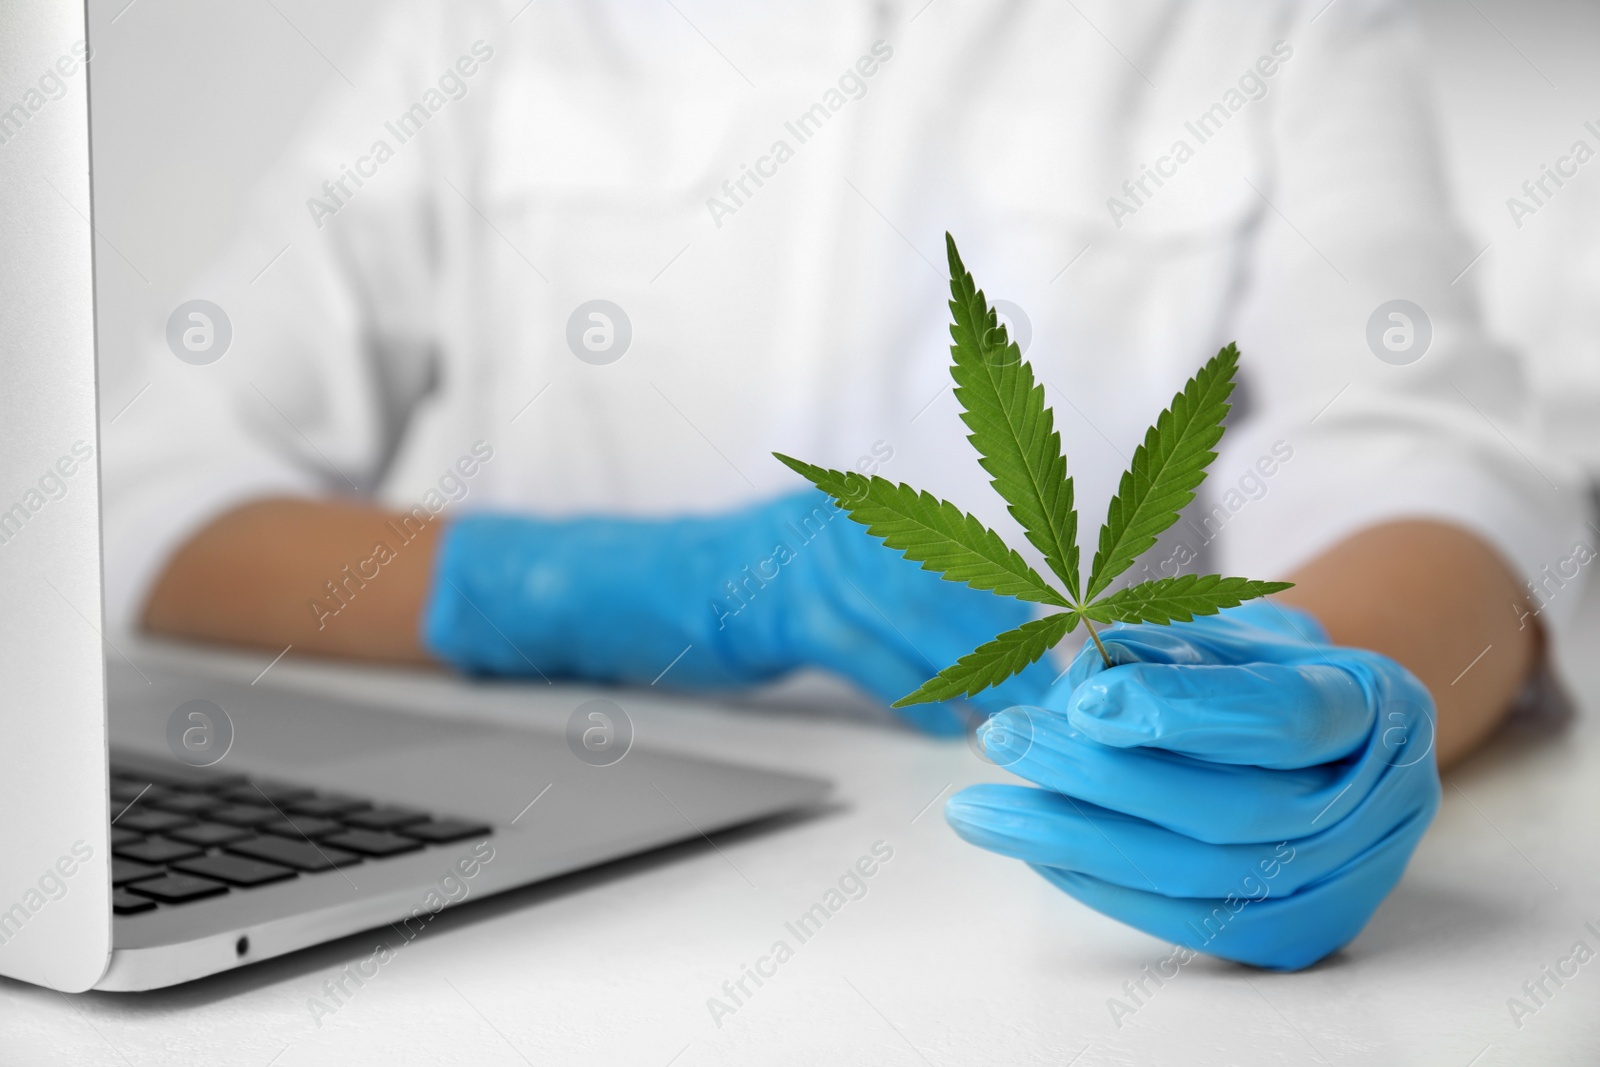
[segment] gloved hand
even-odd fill
[[[1006,710],[979,729],[986,753],[1043,789],[988,783],[967,788],[947,801],[947,820],[966,841],[1021,859],[1080,902],[1138,929],[1190,949],[1267,968],[1296,970],[1352,941],[1396,882],[1438,806],[1440,790],[1433,753],[1433,703],[1426,689],[1400,665],[1374,652],[1332,646],[1311,616],[1263,601],[1189,623],[1116,627],[1102,633],[1116,666],[1107,669],[1091,644],[1039,708]]]
[[[816,490],[808,490],[759,506],[721,516],[657,520],[590,518],[557,521],[510,515],[480,514],[455,519],[443,532],[422,625],[423,644],[434,656],[465,671],[491,674],[580,678],[610,682],[714,688],[755,684],[807,665],[840,674],[888,704],[981,643],[1028,620],[1030,606],[942,579],[886,549]],[[921,705],[903,710],[906,718],[930,732],[959,733],[981,717],[965,707]],[[1044,660],[987,697],[991,709],[1039,697],[1055,673]]]

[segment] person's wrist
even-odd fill
[[[818,656],[810,640],[818,612],[833,614],[836,599],[827,587],[841,575],[845,565],[837,550],[834,527],[849,523],[822,493],[809,489],[758,505],[720,520],[720,570],[703,582],[711,597],[712,628],[709,634],[719,657],[736,669],[767,677],[814,662]]]
[[[643,599],[636,575],[658,571],[655,561],[644,557],[638,538],[629,538],[595,520],[551,520],[503,514],[473,514],[455,520],[441,533],[423,625],[423,640],[431,653],[463,669],[515,674],[557,674],[604,678],[618,673],[615,652],[625,650],[618,625]]]
[[[484,522],[507,522],[505,517],[469,516],[449,522],[437,537],[428,589],[423,605],[419,628],[422,646],[434,658],[468,672],[533,673],[540,669],[519,650],[519,636],[525,644],[528,634],[507,634],[501,624],[520,630],[508,617],[501,604],[489,606],[501,617],[500,624],[478,604],[485,568],[510,569],[501,551],[489,552],[484,544]]]
[[[492,673],[562,675],[623,682],[650,682],[671,666],[679,684],[714,686],[767,678],[794,665],[795,657],[787,633],[788,599],[799,578],[760,578],[760,563],[777,535],[771,517],[753,509],[733,516],[663,520],[576,519],[546,520],[523,516],[480,514],[458,518],[442,533],[421,625],[423,646],[434,656],[464,670]]]

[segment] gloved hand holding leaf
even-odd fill
[[[1117,666],[1107,670],[1094,650],[1086,647],[1039,708],[1015,707],[992,717],[978,732],[985,752],[994,761],[1042,788],[997,784],[973,785],[950,798],[945,815],[958,834],[975,844],[1024,861],[1072,897],[1129,925],[1196,951],[1278,970],[1307,966],[1353,939],[1397,881],[1438,806],[1440,789],[1432,752],[1433,704],[1425,688],[1399,664],[1373,652],[1332,646],[1310,615],[1259,601],[1187,624],[1114,626],[1103,639]]]
[[[1440,790],[1432,750],[1434,709],[1428,690],[1398,663],[1374,652],[1334,647],[1311,616],[1258,599],[1291,586],[1236,577],[1184,575],[1107,590],[1193,498],[1222,434],[1239,353],[1231,344],[1203,366],[1146,434],[1112,501],[1086,583],[1081,588],[1073,487],[1043,392],[946,236],[951,270],[955,391],[983,467],[1061,587],[1053,585],[970,514],[911,487],[777,457],[822,489],[888,547],[955,582],[1060,610],[998,635],[897,702],[897,706],[976,694],[1028,669],[1082,621],[1093,640],[1037,707],[1013,707],[990,718],[977,733],[991,759],[1042,788],[984,783],[959,792],[947,804],[946,817],[962,838],[1024,861],[1062,890],[1105,914],[1187,948],[1264,967],[1290,969],[1313,963],[1353,939],[1396,883],[1438,805]]]

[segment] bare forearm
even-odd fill
[[[1438,718],[1437,756],[1441,767],[1457,761],[1482,742],[1506,714],[1517,691],[1541,654],[1539,630],[1531,618],[1522,623],[1513,606],[1524,602],[1527,596],[1500,558],[1478,537],[1458,527],[1437,522],[1405,521],[1372,528],[1348,538],[1289,577],[1297,584],[1280,599],[1310,611],[1325,625],[1336,643],[1367,648],[1390,656],[1414,673],[1434,695]]]
[[[142,621],[146,629],[175,636],[277,649],[292,644],[297,652],[389,661],[428,662],[418,631],[441,519],[426,521],[363,504],[282,499],[248,503],[215,519],[175,553],[148,596]]]
[[[429,585],[440,520],[426,523],[364,504],[280,499],[248,503],[220,517],[189,540],[171,559],[148,598],[142,622],[153,631],[189,638],[354,658],[407,662],[430,662],[419,640],[419,622]],[[1401,662],[1429,688],[1438,707],[1438,760],[1443,767],[1465,756],[1497,726],[1540,653],[1538,626],[1511,608],[1526,596],[1500,558],[1476,536],[1448,524],[1413,521],[1374,526],[1337,545],[1289,577],[1297,584],[1280,599],[1304,608],[1323,622],[1335,642],[1375,650]]]

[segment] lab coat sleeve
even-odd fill
[[[1208,487],[1209,518],[1226,572],[1275,579],[1364,527],[1401,519],[1433,519],[1460,525],[1484,539],[1537,595],[1546,629],[1560,630],[1575,607],[1592,540],[1585,529],[1582,482],[1576,470],[1544,448],[1531,421],[1529,390],[1516,352],[1486,335],[1475,297],[1472,263],[1482,244],[1468,241],[1452,217],[1429,101],[1418,72],[1426,69],[1410,23],[1398,6],[1373,0],[1345,0],[1310,22],[1318,0],[1284,34],[1293,52],[1276,87],[1258,223],[1236,326],[1253,409],[1228,436]],[[1381,360],[1368,343],[1368,323],[1379,306],[1399,298],[1420,306],[1432,331],[1425,355],[1403,366]],[[1404,325],[1383,316],[1383,328]]]
[[[474,93],[495,71],[472,46],[504,31],[504,20],[483,5],[418,3],[391,12],[363,62],[350,64],[328,86],[305,127],[258,186],[240,232],[215,267],[196,280],[182,299],[203,298],[222,308],[233,337],[217,360],[199,366],[180,360],[160,333],[124,356],[111,338],[102,353],[104,516],[107,616],[112,627],[133,625],[153,581],[174,550],[212,519],[247,500],[283,495],[370,495],[380,483],[407,426],[436,383],[434,307],[442,272],[437,198],[452,165],[471,171],[468,136]]]

